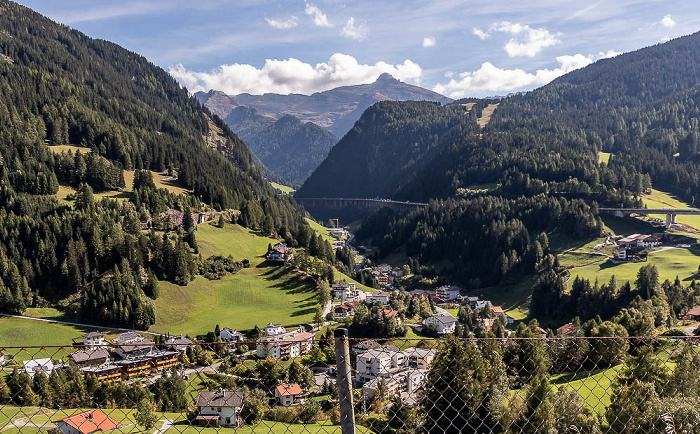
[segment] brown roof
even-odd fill
[[[106,359],[109,355],[108,349],[103,348],[97,348],[94,350],[84,349],[76,351],[70,355],[71,360],[77,364],[91,361],[96,360]]]
[[[300,385],[296,384],[283,384],[276,386],[275,391],[277,395],[284,396],[289,396],[300,395],[303,393]]]
[[[700,306],[695,306],[689,310],[686,314],[686,316],[700,316]]]
[[[120,423],[106,415],[105,413],[100,410],[93,410],[80,413],[55,421],[56,422],[64,422],[84,434],[89,434],[98,431],[106,431],[115,429],[122,426]]]
[[[197,399],[196,406],[199,407],[242,407],[244,395],[243,392],[233,391],[215,391],[213,392],[205,391],[200,393]]]
[[[499,306],[493,306],[492,305],[491,310],[494,314],[502,314],[504,313],[503,309]]]

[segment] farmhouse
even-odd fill
[[[268,336],[274,336],[278,335],[283,334],[287,331],[286,330],[281,324],[277,324],[269,323],[265,328],[265,335]]]
[[[303,403],[303,392],[299,384],[287,384],[283,383],[275,387],[275,397],[280,406],[289,406]]]
[[[359,302],[348,302],[334,307],[334,319],[341,319],[346,318],[350,316],[355,316],[355,307],[359,305]]]
[[[93,349],[96,347],[103,346],[106,344],[103,333],[95,332],[90,332],[82,336],[82,343],[86,348]]]
[[[651,248],[656,247],[661,244],[662,234],[632,234],[617,241],[618,246],[626,247],[645,248]]]
[[[293,250],[287,247],[286,243],[278,243],[267,253],[266,258],[268,261],[281,262],[285,262],[293,257]]]
[[[212,427],[227,426],[235,428],[241,426],[240,413],[243,406],[244,393],[236,391],[228,391],[221,390],[212,392],[206,391],[200,392],[196,402],[199,414],[196,416],[195,420],[199,426],[208,426]]]
[[[454,333],[456,327],[457,319],[452,316],[448,314],[438,314],[430,316],[423,321],[424,326],[434,325],[437,333],[442,335]]]
[[[558,328],[557,327],[556,334],[559,336],[569,336],[574,334],[575,330],[575,328],[572,323],[567,323]]]
[[[108,431],[123,427],[120,423],[106,415],[102,410],[90,410],[54,421],[57,425],[57,428],[64,434],[89,434],[100,431]]]
[[[220,338],[225,341],[232,342],[241,342],[244,340],[244,336],[239,332],[235,329],[224,327],[220,332]]]

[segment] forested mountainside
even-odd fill
[[[260,115],[255,109],[241,106],[233,110],[225,119],[227,123],[246,144],[265,166],[268,170],[277,176],[285,184],[292,186],[299,186],[306,180],[313,171],[325,158],[338,139],[333,133],[311,122],[304,122],[291,115],[285,115],[277,120],[269,117]]]
[[[532,215],[545,215],[550,223],[562,218],[570,222],[555,226],[571,237],[586,237],[598,233],[602,226],[597,219],[597,205],[642,205],[638,195],[654,185],[677,194],[693,205],[700,201],[700,145],[698,141],[698,99],[700,88],[700,34],[695,34],[652,47],[600,61],[583,69],[572,72],[537,90],[502,100],[488,125],[481,131],[468,130],[453,139],[432,157],[422,158],[424,163],[395,190],[385,190],[385,197],[425,201],[434,199],[429,208],[404,216],[383,212],[366,222],[357,234],[361,239],[374,241],[385,255],[401,249],[423,261],[439,261],[448,257],[454,266],[452,273],[476,287],[500,282],[532,272],[529,250],[536,244],[533,235],[513,237],[523,231],[536,233],[543,229]],[[314,185],[313,195],[354,197],[366,191],[359,187],[338,191],[321,169],[330,162],[324,162],[305,184]],[[475,258],[469,247],[476,241],[478,246],[498,244],[497,252],[486,249],[482,268],[464,266]],[[379,118],[361,131],[375,133],[392,124]],[[429,137],[415,135],[400,142],[403,150],[413,150],[413,143]],[[353,168],[352,163],[334,160],[336,174]],[[612,152],[608,164],[599,164],[598,151]],[[470,205],[479,200],[487,210],[472,211]],[[357,142],[371,143],[372,135],[365,133]],[[476,236],[485,230],[490,236],[488,243]],[[342,140],[331,152],[328,160],[340,151]],[[512,208],[509,199],[525,206]],[[487,267],[488,257],[498,265]],[[303,195],[310,188],[305,185],[299,190]],[[540,243],[546,257],[546,243]]]
[[[200,199],[218,209],[229,208],[240,210],[240,223],[306,241],[309,232],[299,208],[290,199],[273,193],[249,151],[224,123],[196,101],[171,76],[142,57],[104,40],[95,40],[12,2],[1,2],[0,15],[0,213],[0,312],[21,312],[27,307],[70,296],[80,315],[111,323],[146,327],[153,322],[154,275],[186,285],[196,268],[191,250],[197,248],[191,230],[159,234],[142,232],[139,221],[168,209],[200,209]],[[137,169],[133,196],[127,201],[95,200],[92,191],[124,187],[123,169]],[[182,186],[194,191],[192,195],[180,196],[156,188],[147,171],[173,170]],[[60,183],[78,189],[73,207],[59,203],[55,195]],[[46,144],[70,144],[85,146],[86,153],[54,154]],[[213,128],[217,131],[217,141],[205,140]]]
[[[387,102],[376,103],[367,110],[353,128],[331,151],[326,159],[296,193],[296,197],[391,197],[424,165],[463,135],[476,134],[479,130],[474,113],[459,104],[445,106],[431,102]]]

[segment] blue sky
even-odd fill
[[[384,71],[402,80],[454,97],[497,95],[535,88],[566,72],[582,67],[598,59],[658,43],[700,30],[700,10],[695,1],[648,1],[616,0],[584,2],[563,0],[451,1],[412,0],[390,1],[287,0],[283,1],[223,0],[182,1],[178,0],[20,0],[23,4],[53,19],[82,31],[90,36],[110,40],[139,53],[170,72],[192,91],[215,89],[230,93],[311,93],[345,85],[371,82]]]

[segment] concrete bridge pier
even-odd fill
[[[676,224],[677,222],[677,216],[676,214],[672,214],[668,213],[670,214],[666,214],[666,222],[665,226],[667,229],[671,227],[672,224]]]

